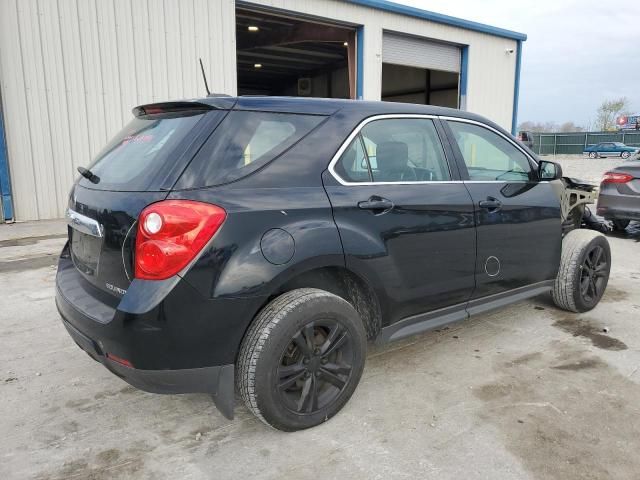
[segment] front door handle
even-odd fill
[[[479,206],[486,209],[491,212],[493,212],[497,211],[502,207],[502,203],[497,199],[492,197],[489,197],[485,200],[483,200],[479,202]]]
[[[371,210],[378,211],[378,213],[382,213],[394,208],[394,203],[388,199],[376,196],[372,196],[367,200],[358,202],[358,208],[367,210]]]

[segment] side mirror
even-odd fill
[[[554,162],[549,161],[541,160],[538,165],[538,176],[540,180],[554,180],[561,179],[563,175],[561,166]]]

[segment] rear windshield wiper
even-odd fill
[[[86,178],[90,181],[95,184],[99,183],[100,179],[97,175],[93,174],[89,169],[82,167],[78,167],[77,170],[82,176]]]

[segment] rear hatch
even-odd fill
[[[117,134],[97,156],[94,162],[77,182],[71,192],[68,206],[70,255],[77,270],[95,287],[116,297],[122,297],[133,278],[133,257],[137,218],[144,207],[167,197],[171,188],[207,137],[228,112],[205,104],[190,102],[174,102],[137,107],[134,111],[135,118]]]

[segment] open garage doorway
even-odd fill
[[[382,92],[381,97],[383,101],[413,103],[454,108],[459,108],[459,77],[457,73],[426,69],[383,63],[382,70]]]
[[[460,89],[462,70],[462,50],[459,46],[419,37],[404,35],[392,32],[383,32],[381,99],[387,101],[424,104],[456,108],[461,108],[461,94]]]
[[[236,13],[237,65],[238,95],[266,95],[341,98],[356,98],[356,37],[354,28],[303,19],[266,10],[238,7]]]

